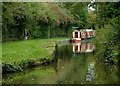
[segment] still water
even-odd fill
[[[87,41],[80,43],[69,44],[71,43],[64,44],[60,44],[57,49],[55,55],[55,57],[53,63],[47,66],[40,66],[28,69],[18,73],[6,74],[3,75],[3,83],[6,84],[119,84],[120,82],[120,71],[119,67],[115,66],[112,65],[108,66],[104,63],[103,63],[98,60],[97,61],[97,57],[95,54],[95,45],[91,42],[85,42]]]

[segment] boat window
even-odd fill
[[[75,32],[75,38],[78,38],[78,32]]]

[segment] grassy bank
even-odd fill
[[[52,60],[53,56],[52,54],[54,53],[55,47],[55,41],[60,41],[65,39],[69,39],[67,38],[53,38],[49,39],[37,39],[24,41],[14,42],[6,42],[2,44],[2,54],[3,72],[11,72],[24,69],[30,67],[28,66],[38,65],[46,62]]]

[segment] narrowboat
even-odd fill
[[[81,42],[81,40],[92,38],[96,37],[95,36],[95,30],[90,29],[87,29],[83,30],[79,30],[81,31],[75,30],[74,30],[72,34],[72,38],[71,42],[74,43],[75,42],[76,43]]]

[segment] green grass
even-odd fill
[[[21,62],[23,60],[29,59],[33,59],[35,60],[41,58],[45,58],[49,55],[54,51],[55,43],[54,41],[60,41],[66,39],[70,39],[68,38],[52,38],[50,39],[37,39],[24,41],[12,42],[6,42],[2,44],[2,62],[5,63]]]

